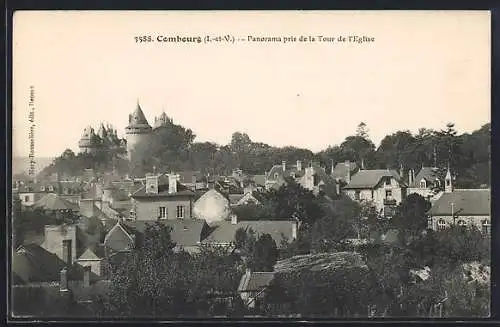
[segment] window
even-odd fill
[[[464,220],[460,220],[457,222],[458,226],[465,227],[466,226],[466,222]]]
[[[278,177],[278,173],[275,173],[274,176],[275,179],[279,178]]]
[[[356,191],[355,192],[355,199],[358,200],[360,199],[360,191],[358,190]]]
[[[487,235],[490,235],[491,230],[491,226],[489,222],[487,221],[489,220],[483,220],[482,225],[482,232]]]
[[[157,218],[162,219],[166,219],[167,217],[167,208],[165,207],[159,207],[159,217]]]
[[[446,223],[443,219],[439,219],[438,224],[437,222],[438,226],[438,230],[439,229],[441,230],[446,228]]]
[[[427,228],[429,229],[433,229],[433,222],[431,218],[429,218],[427,222]]]
[[[387,190],[385,191],[386,195],[386,198],[392,198],[392,190]]]
[[[374,199],[374,192],[375,191],[371,190],[371,199]]]
[[[40,188],[42,192],[45,191],[45,186],[41,186],[41,188]]]
[[[426,188],[426,184],[425,180],[422,180],[420,183],[420,188]]]
[[[184,218],[184,206],[177,206],[177,218]]]
[[[446,181],[446,186],[450,186],[450,182],[451,182],[448,178]]]
[[[54,191],[54,189],[52,185],[50,186],[49,187],[49,191]]]
[[[26,202],[29,202],[30,201],[30,197],[28,195],[24,197],[24,201]]]

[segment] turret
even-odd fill
[[[125,128],[126,132],[127,149],[129,160],[131,157],[132,153],[137,145],[142,142],[146,142],[152,130],[152,128],[149,124],[138,102],[137,101],[137,106],[133,113],[129,115],[129,125]]]
[[[445,193],[449,193],[453,191],[452,178],[450,170],[449,166],[445,177]]]

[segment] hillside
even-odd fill
[[[29,170],[30,165],[30,161],[29,157],[13,157],[12,166],[12,174],[14,175],[27,174]],[[39,157],[37,158],[36,159],[36,169],[38,173],[53,162],[54,158],[46,157]]]

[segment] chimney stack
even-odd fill
[[[68,290],[68,283],[67,274],[67,270],[68,269],[64,268],[60,271],[60,291],[63,292],[67,292]]]
[[[156,194],[158,193],[159,181],[159,176],[152,174],[146,174],[146,187],[145,192],[149,194]]]
[[[294,221],[292,227],[292,240],[293,240],[297,239],[298,235],[298,222],[296,221]]]
[[[89,287],[90,285],[90,280],[91,266],[84,266],[83,269],[83,283],[84,287]]]
[[[340,195],[340,186],[339,182],[336,182],[336,191],[337,195]]]
[[[348,159],[346,162],[345,160],[346,174],[346,182],[347,184],[350,183],[350,162]]]
[[[413,169],[410,169],[408,172],[408,182],[410,186],[413,182]]]
[[[177,191],[177,183],[179,175],[175,174],[170,174],[168,175],[169,183],[169,192],[170,194],[178,192]]]
[[[231,216],[231,223],[232,225],[236,225],[238,221],[237,220],[237,215],[233,214]]]
[[[63,260],[69,267],[72,263],[72,241],[70,240],[64,240],[62,241],[63,253]]]
[[[299,160],[298,159],[296,165],[297,171],[301,171],[302,169],[302,162]]]
[[[285,173],[286,170],[286,162],[284,159],[282,162],[282,168]]]

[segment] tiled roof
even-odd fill
[[[231,205],[233,205],[237,203],[246,195],[244,194],[229,194],[229,201]]]
[[[146,188],[147,187],[143,186],[134,193],[132,195],[133,198],[142,198],[146,197],[150,198],[161,197],[186,196],[193,196],[196,194],[185,186],[178,182],[177,183],[177,192],[173,193],[169,193],[169,186],[168,179],[165,175],[161,175],[159,178],[158,193],[146,193]]]
[[[99,260],[103,258],[104,256],[104,249],[103,245],[99,244],[95,245],[87,248],[84,252],[78,259],[79,260]]]
[[[461,190],[457,189],[449,193],[443,193],[441,197],[434,203],[428,213],[433,216],[451,216],[452,207],[450,203],[453,203],[453,210],[455,215],[463,216],[468,215],[483,215],[487,216],[491,215],[491,189],[467,189]]]
[[[285,273],[293,271],[299,271],[303,270],[316,271],[334,270],[339,268],[360,267],[367,268],[360,254],[353,252],[336,252],[334,253],[324,253],[301,255],[297,255],[277,262],[274,267],[274,271],[278,273]]]
[[[238,288],[238,292],[256,292],[260,291],[270,285],[271,282],[274,278],[275,272],[250,272],[243,275]]]
[[[334,168],[332,172],[332,177],[335,178],[345,179],[346,176],[348,171],[346,163],[337,163]],[[351,174],[358,168],[357,164],[354,162],[349,162],[349,170]]]
[[[79,209],[77,205],[53,193],[49,193],[35,203],[35,206],[44,208],[46,210],[67,210],[78,211]]]
[[[257,235],[268,234],[272,237],[278,247],[279,247],[284,237],[289,241],[292,241],[293,231],[293,226],[296,222],[289,220],[253,220],[251,221],[239,221],[235,224],[232,224],[231,221],[223,221],[219,222],[214,226],[214,230],[203,241],[203,243],[218,243],[225,244],[233,242],[237,230],[241,228],[247,231],[251,228]]]
[[[178,173],[179,175],[179,182],[183,183],[193,183],[193,178],[195,182],[201,182],[204,178],[203,173],[202,175],[201,171],[183,171]]]
[[[304,168],[307,166],[302,165],[302,170],[299,171],[296,166],[297,165],[288,165],[288,163],[285,167],[286,169],[287,170],[283,171],[283,166],[281,165],[274,165],[271,169],[267,174],[267,179],[271,181],[276,180],[275,175],[277,175],[279,180],[280,179],[286,179],[286,178],[291,176],[292,172],[294,174],[296,178],[303,176],[304,172]]]
[[[161,224],[172,227],[171,235],[172,241],[176,243],[177,245],[185,247],[198,245],[204,235],[205,231],[208,226],[204,220],[194,219],[177,219],[173,220],[163,220],[159,221]],[[154,224],[156,221],[129,221],[122,224],[129,228],[131,233],[144,233],[145,230],[148,224]]]
[[[129,120],[129,125],[126,127],[147,127],[151,128],[139,104],[138,102],[135,111],[130,115]]]
[[[436,168],[428,167],[422,167],[409,187],[414,188],[418,188],[420,185],[421,180],[424,179],[428,182],[433,182],[438,178],[439,178],[437,169]]]
[[[263,174],[261,175],[254,175],[250,177],[252,181],[256,184],[261,186],[265,186],[266,177],[267,176]]]
[[[359,171],[351,177],[351,180],[345,189],[372,189],[376,187],[381,181],[383,177],[393,177],[401,184],[402,182],[404,186],[404,184],[396,170],[378,169],[380,170],[361,170]]]
[[[33,282],[43,282],[60,281],[60,272],[67,264],[56,255],[51,253],[39,246],[34,244],[29,245],[24,245],[17,250],[13,255],[12,260],[12,271],[22,280],[26,283]],[[68,280],[79,280],[83,279],[83,267],[77,264],[73,264],[68,270]],[[100,278],[93,273],[91,273],[91,280],[96,280]]]

